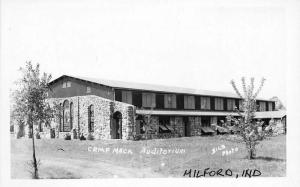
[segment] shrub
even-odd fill
[[[87,140],[94,140],[94,136],[91,134],[90,133],[87,137]]]
[[[82,133],[80,136],[80,140],[86,140],[86,139],[83,135]]]
[[[36,139],[41,139],[40,134],[37,132],[35,136],[36,136]]]
[[[51,128],[53,129],[50,129],[50,134],[51,138],[55,138],[55,129]]]
[[[71,136],[68,132],[66,135],[65,133],[64,139],[67,140],[71,140]]]
[[[138,135],[134,135],[133,138],[134,141],[138,141],[143,139],[142,135],[140,134]]]

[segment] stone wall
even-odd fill
[[[181,117],[170,116],[170,123],[169,125],[175,130],[173,132],[169,133],[159,133],[159,117],[157,116],[151,116],[151,122],[152,122],[148,128],[148,134],[142,134],[142,136],[144,139],[148,139],[165,138],[180,137],[184,136],[184,127],[183,118]]]
[[[111,129],[110,127],[113,113],[119,111],[122,115],[122,139],[131,139],[133,131],[132,131],[134,124],[134,106],[124,103],[110,100],[96,96],[91,95],[87,96],[83,96],[64,98],[55,98],[47,100],[53,105],[54,102],[62,104],[66,99],[71,103],[72,101],[74,108],[73,121],[72,128],[70,132],[60,132],[59,129],[59,120],[52,120],[51,125],[52,128],[55,128],[55,132],[56,138],[63,138],[67,134],[71,134],[72,138],[76,137],[75,132],[78,134],[83,134],[84,137],[91,136],[95,139],[111,139]],[[94,107],[94,132],[88,132],[88,109],[92,104]]]
[[[190,117],[187,119],[189,119],[191,134],[191,136],[200,136],[201,134],[201,117]]]

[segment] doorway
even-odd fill
[[[184,129],[185,137],[190,137],[191,135],[190,123],[187,116],[184,116],[183,119]]]
[[[122,139],[122,114],[118,111],[114,113],[113,116],[111,128],[111,138],[114,139]]]

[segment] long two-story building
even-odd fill
[[[49,102],[60,104],[62,109],[62,114],[60,119],[52,121],[50,130],[41,125],[39,128],[40,134],[50,137],[49,132],[52,131],[56,138],[62,137],[66,134],[71,134],[73,138],[77,138],[79,133],[86,137],[89,135],[97,139],[132,139],[136,136],[151,136],[147,138],[181,137],[186,136],[195,136],[213,132],[211,124],[219,124],[223,121],[226,121],[226,116],[231,115],[237,115],[234,111],[235,107],[240,108],[242,101],[237,95],[233,93],[209,91],[166,86],[135,83],[88,78],[64,75],[50,82],[51,91],[48,92]],[[262,99],[257,99],[258,111],[266,112],[275,110],[275,102],[270,100]],[[145,125],[144,116],[150,116],[151,126]]]

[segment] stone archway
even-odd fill
[[[113,113],[113,116],[111,126],[111,138],[114,139],[122,139],[122,116],[121,112],[117,111]]]

